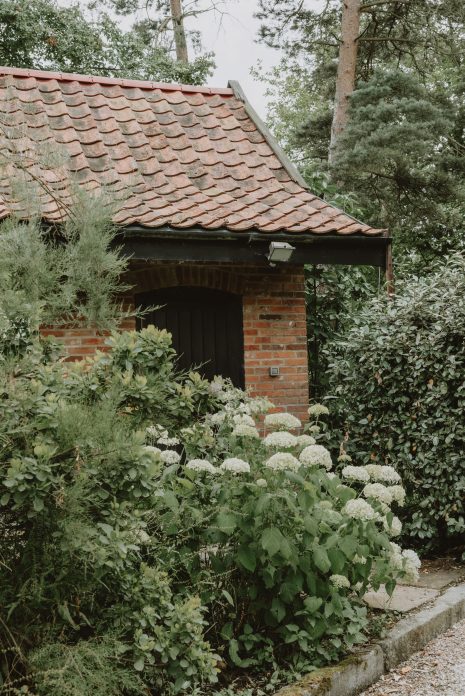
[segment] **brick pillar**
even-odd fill
[[[266,396],[279,407],[291,412],[304,420],[307,418],[308,396],[308,369],[304,273],[303,268],[296,269],[291,267],[283,266],[282,268],[262,270],[249,275],[243,297],[244,325],[245,371],[246,387],[254,394]],[[280,376],[270,377],[270,367],[279,367]]]

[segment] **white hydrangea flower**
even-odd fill
[[[375,481],[380,481],[392,484],[395,484],[401,481],[401,477],[395,470],[393,467],[389,466],[374,464],[369,464],[364,467],[369,473],[371,479]]]
[[[264,439],[263,442],[266,447],[271,447],[283,449],[294,447],[297,445],[297,438],[292,434],[288,432],[284,431],[278,431],[269,433]]]
[[[406,492],[404,488],[400,485],[395,485],[393,486],[389,486],[388,489],[391,495],[392,501],[397,502],[400,507],[403,507],[405,502]]]
[[[129,537],[131,538],[131,542],[141,545],[145,545],[149,544],[152,540],[149,534],[142,528],[140,527],[135,529],[129,530]]]
[[[182,438],[188,438],[194,435],[196,431],[195,428],[191,427],[185,427],[180,430],[180,434],[184,437]]]
[[[322,404],[318,403],[312,405],[308,408],[308,412],[309,416],[314,417],[318,417],[322,415],[328,415],[329,411],[327,407]]]
[[[250,473],[250,465],[242,459],[236,458],[226,458],[219,468],[223,471],[228,471],[232,473]]]
[[[342,470],[342,476],[350,481],[367,482],[370,480],[370,476],[364,467],[350,465],[346,465]],[[338,461],[341,459],[339,457]]]
[[[365,565],[367,561],[366,557],[355,554],[355,556],[353,558],[353,562],[356,563],[363,565]]]
[[[268,486],[266,479],[260,478],[256,480],[256,485],[262,488],[264,488]]]
[[[407,549],[402,552],[402,556],[404,560],[405,564],[405,577],[404,579],[408,582],[414,582],[418,580],[419,574],[418,572],[421,566],[421,562],[418,556],[414,550]]]
[[[316,434],[320,433],[321,429],[317,424],[313,424],[308,428],[309,430],[309,432]]]
[[[384,481],[384,482],[392,484],[396,484],[401,481],[401,477],[395,469],[391,466],[381,466],[381,475],[380,480]]]
[[[380,483],[368,483],[363,489],[363,495],[368,498],[373,498],[377,500],[386,505],[390,505],[392,501],[392,495],[387,487]]]
[[[350,583],[349,579],[345,576],[338,574],[334,574],[329,577],[331,583],[336,587],[341,588],[350,588]]]
[[[342,512],[355,519],[365,520],[365,521],[378,519],[378,515],[371,505],[365,500],[359,498],[349,500],[345,505]]]
[[[217,393],[217,397],[224,403],[229,403],[236,400],[237,398],[237,391],[231,388],[225,389],[223,384],[223,386],[219,392]]]
[[[154,424],[146,428],[146,433],[151,437],[155,439],[162,437],[168,437],[168,432],[164,426],[158,424]]]
[[[251,413],[249,404],[242,402],[237,406],[237,410],[240,414],[244,414],[250,416]]]
[[[223,389],[225,385],[223,378],[219,376],[215,376],[213,380],[209,383],[209,390],[212,395],[218,395]]]
[[[217,469],[207,460],[203,459],[193,459],[188,461],[185,468],[197,472],[205,472],[213,474],[217,473]]]
[[[179,463],[181,457],[179,453],[174,450],[165,450],[160,453],[160,457],[163,463],[170,465]]]
[[[303,449],[299,456],[300,461],[303,465],[308,467],[313,466],[320,466],[324,467],[328,470],[330,470],[332,466],[332,462],[330,453],[324,446],[315,444],[316,445],[311,445]]]
[[[402,571],[404,567],[404,563],[400,546],[391,542],[391,553],[389,557],[389,562],[393,570]]]
[[[331,480],[335,478],[336,476],[337,475],[333,472],[328,472],[327,474],[327,478]]]
[[[248,425],[244,423],[240,423],[233,428],[232,433],[233,436],[242,437],[249,437],[259,439],[260,435],[256,427]]]
[[[343,517],[338,511],[330,509],[325,509],[322,516],[323,521],[330,525],[339,526],[343,521]]]
[[[240,413],[242,414],[237,414],[233,416],[233,421],[235,425],[246,425],[252,427],[256,427],[256,425],[255,421],[249,414],[245,413]]]
[[[409,562],[413,564],[412,565],[418,569],[421,567],[421,561],[417,553],[413,550],[409,549],[406,549],[402,551],[402,553],[403,557],[409,560]]]
[[[382,469],[381,465],[375,464],[368,464],[363,468],[365,468],[369,475],[372,480],[380,480],[381,470]]]
[[[264,424],[267,429],[276,430],[293,430],[301,427],[301,421],[296,417],[289,413],[284,412],[280,413],[275,413],[267,414],[264,420]]]
[[[338,458],[338,462],[342,463],[345,462],[351,462],[352,460],[352,458],[348,454],[344,452],[345,453],[340,454]]]
[[[249,410],[252,415],[256,415],[266,413],[271,409],[275,407],[273,403],[265,397],[255,397],[249,401]]]
[[[301,465],[298,459],[289,453],[282,452],[278,452],[270,457],[265,463],[265,466],[273,470],[278,471],[290,470],[291,471],[297,471]]]
[[[225,411],[220,411],[211,415],[209,420],[212,424],[216,426],[220,426],[224,421],[227,415]]]
[[[297,436],[297,446],[301,447],[305,447],[316,444],[316,440],[311,436],[306,434],[301,435]]]
[[[159,444],[170,447],[175,446],[179,444],[179,439],[175,437],[162,437],[157,440],[157,444]]]
[[[384,528],[389,535],[395,537],[400,535],[402,530],[402,524],[398,517],[394,516],[391,525],[389,525],[387,520],[388,519],[384,518],[383,523]]]

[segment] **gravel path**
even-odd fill
[[[422,650],[384,676],[360,696],[465,696],[465,621],[462,621],[430,643]]]

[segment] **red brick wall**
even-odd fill
[[[270,275],[258,272],[249,277],[243,299],[244,327],[245,369],[246,384],[252,393],[265,395],[278,406],[305,420],[308,403],[308,372],[306,320],[303,270],[287,270],[281,273],[275,272]],[[279,377],[271,377],[268,370],[271,366],[279,368],[280,373]]]
[[[149,263],[135,263],[128,275],[128,283],[134,287],[134,293],[165,287],[183,286],[198,286],[214,288],[240,294],[243,299],[245,380],[247,389],[253,394],[266,396],[278,406],[305,419],[308,402],[308,379],[306,318],[303,269],[286,266],[273,268],[261,266],[220,264],[216,265],[197,264],[193,267],[187,264]],[[104,346],[105,336],[91,329],[48,329],[46,333],[52,333],[62,339],[71,359],[79,359]],[[268,369],[272,367],[279,367],[280,373],[279,377],[271,377]],[[127,321],[123,328],[128,329],[134,328],[134,323]],[[127,296],[128,302],[134,301],[133,296]]]
[[[109,332],[103,332],[90,327],[68,328],[43,327],[41,330],[42,335],[49,336],[53,336],[63,343],[69,361],[76,361],[87,357],[95,353],[96,350],[106,350],[105,341]],[[131,330],[135,329],[135,320],[127,319],[121,326],[122,330]]]

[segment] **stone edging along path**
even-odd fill
[[[385,638],[358,651],[336,665],[314,671],[299,681],[280,690],[274,696],[354,696],[364,690],[384,674],[422,648],[431,640],[447,630],[456,623],[465,617],[465,582],[445,591],[430,606],[403,618],[391,629]]]

